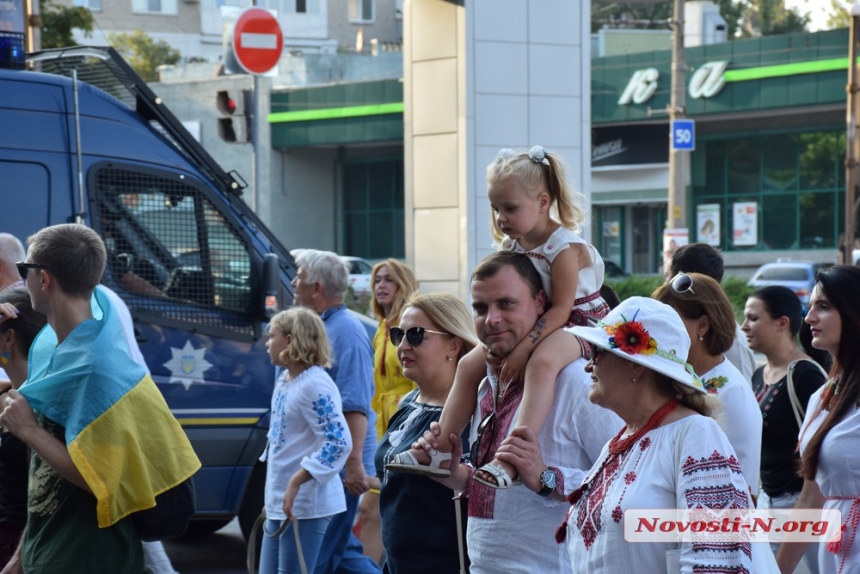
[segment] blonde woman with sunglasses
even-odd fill
[[[688,362],[702,381],[708,394],[716,396],[722,404],[717,418],[736,453],[744,477],[749,485],[751,494],[755,497],[759,489],[762,425],[762,416],[750,384],[724,354],[732,345],[736,336],[736,323],[732,306],[719,284],[708,276],[696,273],[681,273],[652,293],[653,298],[674,308],[682,318],[691,341]]]
[[[454,296],[446,293],[417,294],[404,305],[399,326],[390,328],[390,339],[396,350],[404,375],[416,383],[417,389],[406,395],[391,419],[387,431],[381,438],[375,459],[377,473],[381,482],[380,503],[383,542],[387,555],[387,571],[391,574],[455,574],[461,571],[458,548],[465,548],[465,540],[459,539],[454,504],[461,504],[462,528],[460,532],[465,533],[465,506],[461,499],[453,503],[451,490],[426,476],[389,471],[384,468],[398,453],[405,452],[429,427],[431,422],[438,421],[452,385],[458,362],[477,344],[472,317],[465,305]]]

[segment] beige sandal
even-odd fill
[[[441,468],[440,464],[445,461],[449,461],[453,458],[451,454],[435,450],[427,451],[431,458],[430,463],[426,465],[420,463],[412,453],[408,450],[397,454],[393,457],[392,462],[386,465],[386,469],[408,474],[412,474],[436,477],[449,477],[451,474],[449,469]]]

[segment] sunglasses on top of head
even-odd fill
[[[390,340],[394,346],[399,346],[405,336],[409,345],[413,347],[417,347],[421,345],[427,333],[437,334],[445,336],[451,336],[447,333],[427,329],[415,326],[406,330],[396,327],[390,328],[389,333]]]
[[[689,275],[685,273],[679,273],[669,282],[672,288],[676,293],[681,294],[689,292],[690,293],[695,294],[693,290],[693,278]]]

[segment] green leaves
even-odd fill
[[[94,24],[94,18],[88,8],[57,5],[51,0],[42,0],[41,5],[42,26],[41,31],[41,43],[43,49],[67,47],[77,45],[72,36],[72,30],[76,28],[82,30],[87,38],[91,35]]]
[[[179,62],[181,55],[179,51],[173,48],[167,43],[161,40],[155,41],[143,31],[138,29],[127,33],[108,33],[107,37],[109,42],[141,77],[144,81],[151,82],[158,81],[157,68],[162,65],[173,65]]]

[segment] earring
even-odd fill
[[[635,377],[632,377],[632,382],[633,384],[637,383],[637,377],[633,376]]]
[[[0,356],[0,364],[4,365],[8,364],[9,360],[11,359],[11,355],[9,351],[5,349]]]
[[[452,357],[448,356],[446,356],[446,361],[450,361],[448,362],[452,361]]]
[[[701,334],[698,335],[698,340],[701,341],[703,341],[703,335]]]

